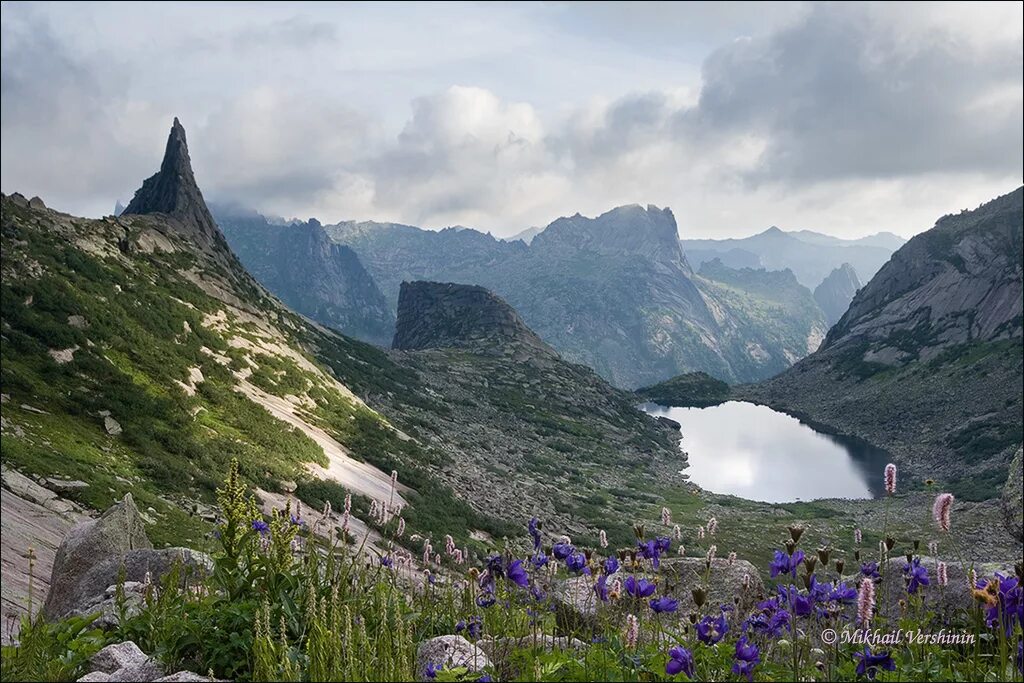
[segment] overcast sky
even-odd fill
[[[431,4],[172,4],[3,2],[2,7],[2,190],[40,196],[51,206],[80,215],[107,215],[157,169],[172,117],[178,115],[187,131],[196,176],[207,199],[240,202],[270,214],[334,222],[346,219],[398,221],[428,227],[463,224],[503,236],[577,212],[590,216],[628,202],[672,207],[683,237],[740,237],[773,225],[853,237],[884,230],[908,236],[931,227],[937,217],[1013,190],[1024,177],[1024,48],[1022,4],[659,4],[655,3]]]

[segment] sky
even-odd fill
[[[931,227],[937,218],[1009,192],[1024,182],[1024,15],[1021,3],[858,4],[844,3],[342,3],[3,3],[0,31],[0,187],[42,197],[50,207],[87,217],[109,214],[118,200],[126,204],[143,179],[157,170],[173,116],[185,126],[196,176],[207,200],[238,203],[278,217],[393,221],[434,228],[463,224],[504,237],[576,212],[592,216],[626,203],[671,206],[684,238],[742,237],[774,225],[852,237],[888,230],[907,237]]]

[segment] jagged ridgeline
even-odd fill
[[[122,215],[93,220],[63,214],[16,194],[3,197],[2,369],[4,465],[32,476],[80,480],[84,485],[65,495],[78,505],[101,511],[130,491],[150,517],[152,540],[201,547],[205,525],[200,519],[231,459],[238,458],[245,477],[273,501],[290,492],[313,507],[328,501],[338,510],[347,491],[355,493],[355,513],[362,520],[371,500],[388,496],[391,469],[397,469],[409,528],[430,535],[450,533],[471,545],[514,532],[529,513],[565,521],[564,527],[587,535],[605,524],[611,484],[626,493],[615,505],[624,514],[607,525],[626,536],[631,512],[656,505],[640,472],[677,470],[676,432],[635,410],[629,396],[610,387],[588,369],[566,363],[541,346],[508,354],[487,354],[465,347],[389,353],[324,328],[287,309],[242,269],[213,222],[193,176],[183,128],[175,121],[160,172],[148,179]]]

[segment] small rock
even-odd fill
[[[484,651],[461,636],[453,635],[446,635],[437,637],[421,642],[417,649],[416,666],[416,676],[418,681],[425,681],[430,680],[426,674],[428,664],[449,668],[465,667],[470,673],[479,673],[491,666],[490,660]]]
[[[88,487],[89,483],[79,480],[74,480],[54,478],[44,478],[40,483],[44,486],[52,490],[60,492],[74,492]]]
[[[108,681],[112,682],[120,682],[137,683],[142,682],[147,683],[156,680],[164,675],[163,667],[157,662],[148,658],[146,661],[128,666],[122,668],[110,675]]]
[[[68,325],[74,328],[79,329],[84,329],[89,327],[89,323],[87,319],[83,316],[79,315],[70,315],[67,319]]]
[[[88,673],[78,679],[77,678],[78,683],[102,683],[110,680],[110,674],[98,671]]]
[[[122,428],[118,421],[109,415],[104,418],[104,427],[107,433],[112,436],[116,436],[122,433]]]
[[[143,663],[150,659],[132,640],[105,646],[89,659],[89,665],[92,672],[101,672],[109,675],[126,667]]]
[[[157,683],[164,682],[170,683],[175,682],[181,682],[186,683],[193,682],[197,683],[201,682],[208,683],[214,679],[189,671],[181,671],[155,679]]]
[[[282,491],[287,494],[291,494],[295,492],[297,488],[296,482],[288,480],[281,482],[280,487]]]
[[[45,204],[42,199],[37,196],[33,196],[28,202],[28,206],[33,209],[42,210],[47,208]]]

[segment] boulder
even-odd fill
[[[122,427],[118,421],[109,415],[104,417],[104,428],[107,433],[112,436],[116,436],[122,433]]]
[[[97,671],[88,673],[76,680],[79,683],[103,683],[110,680],[110,674]]]
[[[126,554],[134,550],[152,548],[131,494],[126,494],[123,500],[110,508],[99,518],[86,521],[75,526],[63,541],[58,549],[51,574],[50,591],[43,609],[44,616],[51,620],[59,619],[84,604],[88,604],[89,598],[102,595],[106,588],[116,581],[117,573],[114,571],[114,581],[105,581],[102,586],[89,581],[91,570],[105,562],[119,564]]]
[[[920,563],[927,569],[930,582],[928,586],[920,587],[916,595],[922,599],[923,611],[932,611],[948,618],[958,612],[971,611],[976,603],[968,588],[968,573],[972,565],[968,565],[966,571],[960,562],[946,560],[948,581],[947,586],[939,586],[937,579],[937,559],[923,555]],[[877,587],[876,591],[879,616],[890,619],[898,618],[907,600],[906,582],[903,577],[903,567],[906,563],[905,557],[889,558],[887,570],[883,576],[892,577],[890,583],[887,577]],[[1012,561],[1002,562],[975,562],[973,566],[979,580],[992,578],[996,572],[1012,576],[1015,572]],[[856,582],[856,577],[851,577],[851,585]]]
[[[183,683],[198,682],[208,683],[215,680],[209,677],[200,675],[190,671],[181,671],[155,679],[156,683],[175,683],[179,682]]]
[[[146,661],[125,667],[113,673],[107,680],[112,683],[116,682],[135,683],[156,681],[164,675],[163,667],[157,662],[148,658]]]
[[[417,649],[416,664],[416,681],[425,681],[430,680],[426,673],[428,665],[439,666],[443,668],[453,668],[464,667],[471,673],[480,673],[491,666],[491,661],[482,649],[474,645],[460,635],[447,635],[437,637],[421,642]]]
[[[659,586],[655,595],[668,595],[679,600],[679,608],[674,618],[682,618],[695,608],[691,590],[703,586],[706,572],[709,580],[704,611],[710,606],[728,605],[744,613],[752,609],[765,593],[764,585],[756,568],[749,562],[737,559],[732,564],[726,559],[715,559],[708,574],[704,558],[664,558],[657,573],[650,577]],[[562,633],[596,629],[598,601],[593,589],[593,578],[584,576],[561,581],[551,593],[555,602],[556,620]],[[624,581],[632,573],[624,569],[614,576]],[[632,599],[623,595],[623,604]]]
[[[108,675],[126,667],[132,666],[146,662],[149,658],[132,640],[109,645],[100,650],[90,658],[89,663],[90,672],[100,672]]]

